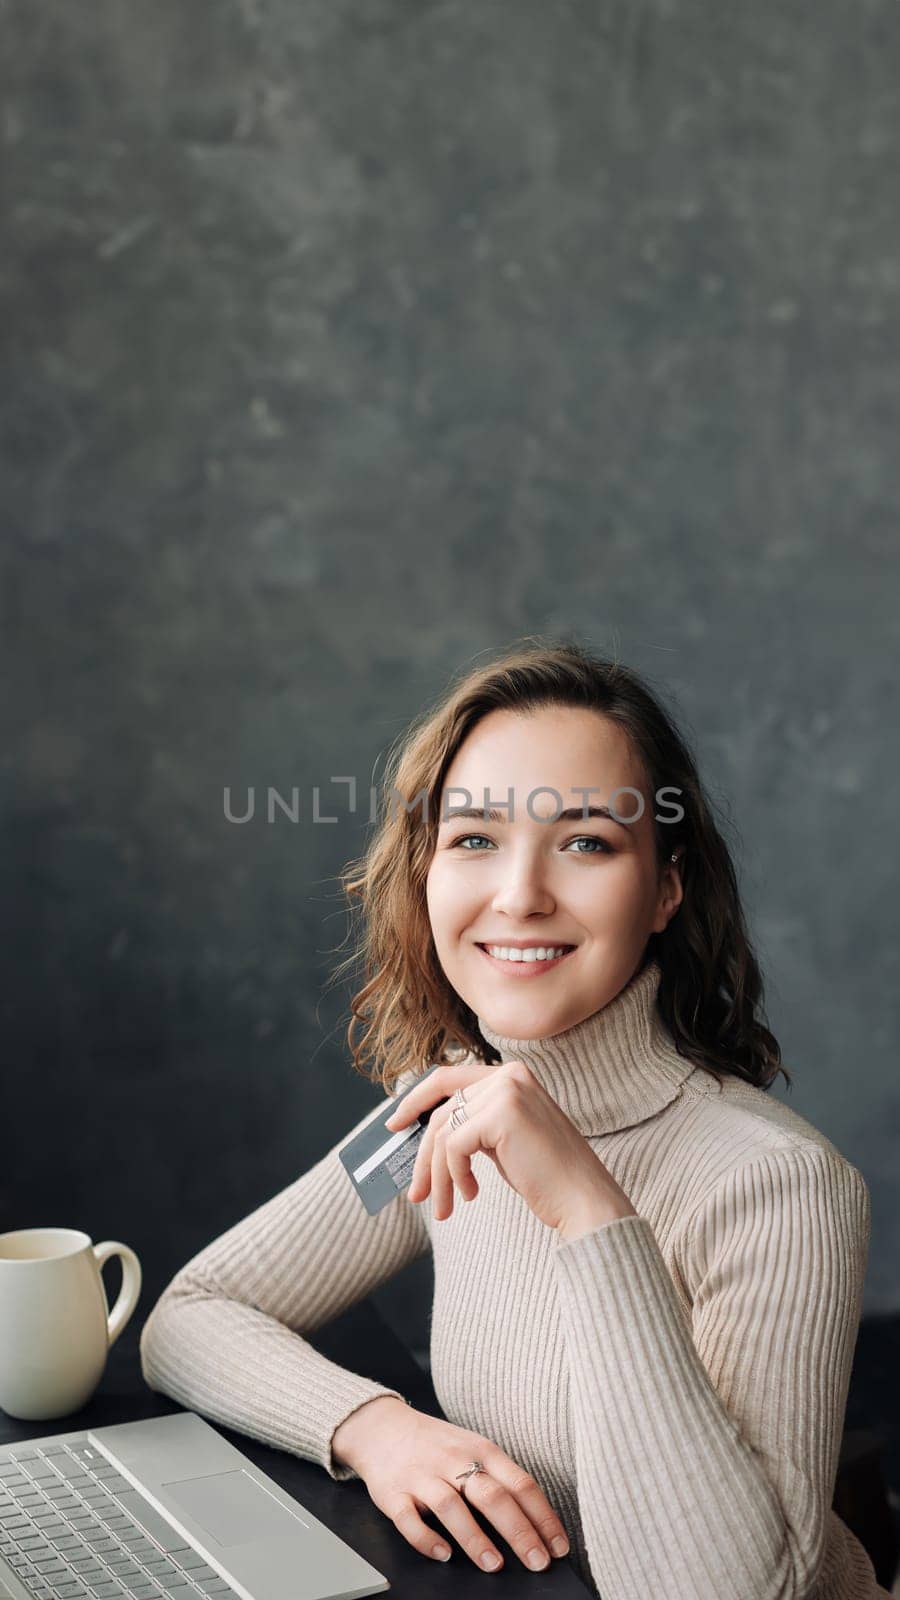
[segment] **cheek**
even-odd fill
[[[589,881],[587,875],[570,890],[569,903],[587,924],[606,924],[612,918],[617,919],[630,913],[639,914],[645,907],[649,893],[652,900],[652,894],[644,875],[628,857],[623,856],[615,860],[609,860]]]
[[[441,861],[437,861],[430,866],[426,881],[426,901],[431,922],[434,929],[445,934],[452,934],[454,924],[458,920],[464,901],[459,884],[455,879],[453,873],[444,871]]]
[[[426,899],[432,931],[436,946],[449,952],[455,942],[478,917],[483,897],[471,880],[467,880],[466,875],[452,870],[444,871],[441,863],[436,863],[430,868],[426,884]]]

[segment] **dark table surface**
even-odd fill
[[[552,1596],[556,1600],[583,1600],[590,1592],[577,1576],[568,1559],[554,1559],[544,1574],[528,1571],[496,1530],[474,1512],[503,1554],[504,1566],[495,1574],[481,1572],[429,1511],[424,1520],[445,1534],[453,1552],[450,1562],[439,1563],[417,1553],[373,1502],[360,1479],[336,1484],[319,1465],[264,1445],[215,1421],[209,1424],[390,1580],[392,1594],[413,1600],[429,1600],[433,1597],[501,1594],[511,1600]],[[135,1317],[111,1350],[102,1381],[86,1408],[52,1422],[23,1422],[0,1411],[0,1444],[168,1414],[185,1409],[145,1385],[140,1367],[138,1343],[142,1322]],[[442,1416],[430,1381],[369,1300],[364,1301],[315,1334],[311,1342],[328,1357],[403,1394],[417,1409]],[[300,1586],[295,1600],[303,1600]]]

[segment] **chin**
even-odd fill
[[[550,1037],[564,1029],[568,1024],[563,1016],[548,1012],[547,1006],[520,1004],[518,1006],[491,1010],[486,1007],[476,1011],[497,1034],[510,1038],[533,1039]]]

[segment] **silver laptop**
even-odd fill
[[[0,1447],[0,1600],[230,1600],[351,1600],[389,1590],[389,1581],[191,1410],[151,1419],[47,1436]]]

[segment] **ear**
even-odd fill
[[[681,905],[684,894],[680,871],[681,852],[677,862],[667,862],[662,874],[656,915],[653,925],[653,932],[662,933]]]

